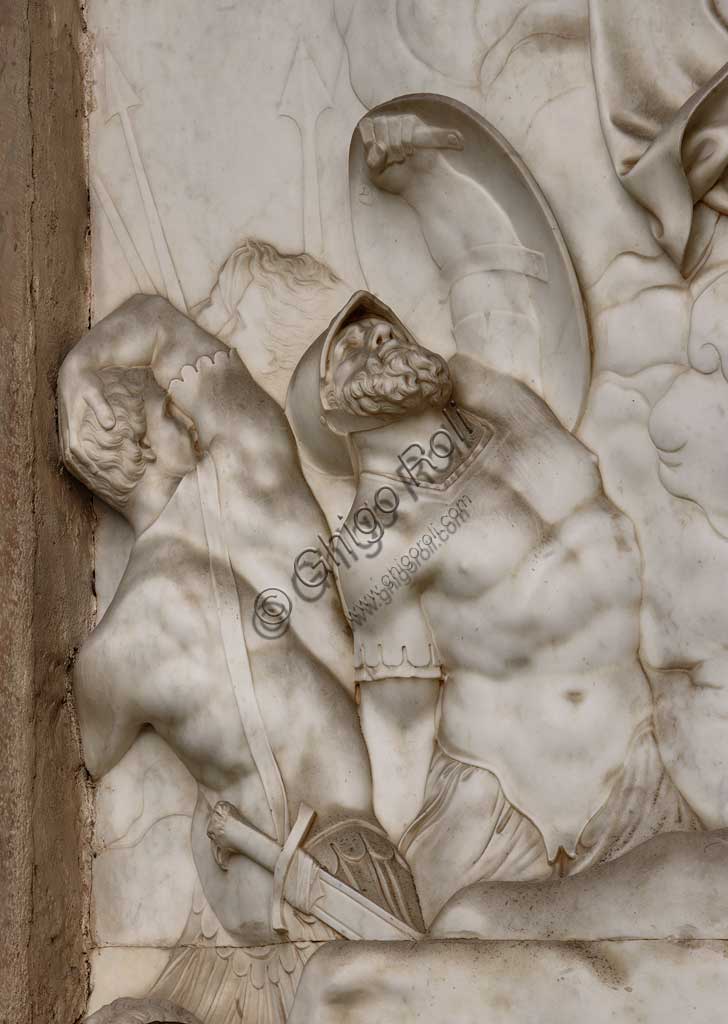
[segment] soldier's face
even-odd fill
[[[426,405],[442,405],[448,399],[451,387],[447,365],[440,357],[411,340],[399,326],[379,317],[370,317],[345,327],[335,339],[331,357],[331,381],[340,406],[358,415],[395,414],[416,410]]]
[[[365,368],[369,359],[373,357],[385,364],[390,355],[403,347],[411,347],[411,344],[400,328],[383,319],[370,317],[349,325],[342,330],[336,339],[332,355],[332,379],[337,392],[357,373]]]

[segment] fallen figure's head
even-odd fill
[[[198,1018],[188,1011],[168,1001],[151,997],[143,998],[120,998],[103,1007],[87,1018],[85,1024],[201,1024]]]

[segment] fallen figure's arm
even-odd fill
[[[658,835],[619,858],[566,878],[540,882],[479,882],[460,891],[441,910],[428,933],[434,938],[582,940],[677,938],[724,938],[728,930],[728,829],[711,832],[675,832]]]

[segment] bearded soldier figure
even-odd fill
[[[535,880],[570,873],[615,857],[660,831],[700,828],[699,822],[666,774],[653,733],[650,690],[639,659],[640,558],[632,526],[605,495],[595,457],[561,425],[544,401],[524,384],[460,354],[449,362],[422,347],[389,308],[368,292],[356,293],[302,359],[290,384],[287,412],[307,459],[334,465],[347,442],[357,471],[357,495],[345,525],[354,531],[362,509],[375,507],[385,486],[392,514],[386,529],[367,553],[336,559],[336,572],[352,624],[361,722],[372,766],[375,812],[413,869],[426,924],[458,889],[477,880]],[[467,506],[468,518],[441,539],[434,530]],[[407,582],[395,584],[395,566],[407,566]]]

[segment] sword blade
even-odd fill
[[[310,912],[348,939],[357,940],[398,941],[423,939],[423,935],[321,868],[318,879],[322,894],[315,902]],[[301,851],[300,856],[309,856]]]

